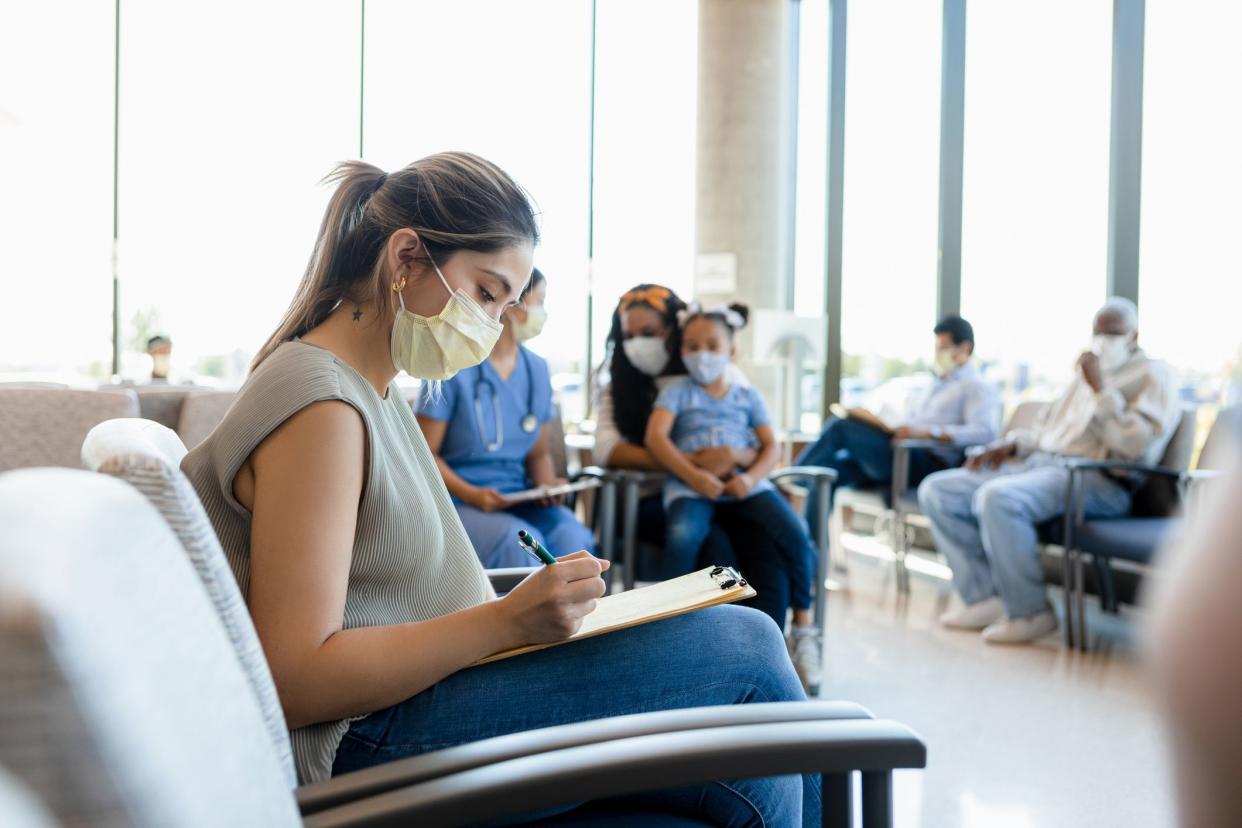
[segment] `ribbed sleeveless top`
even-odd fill
[[[383,399],[363,377],[328,350],[297,340],[281,344],[250,376],[218,427],[181,464],[201,499],[244,596],[249,592],[251,514],[233,497],[233,481],[242,464],[270,433],[305,407],[322,400],[340,400],[354,407],[362,417],[367,435],[367,467],[357,521],[342,625],[344,629],[422,621],[476,605],[489,598],[488,581],[448,494],[435,461],[409,406],[394,383]],[[349,726],[349,719],[304,726],[290,733],[299,781],[306,785],[329,777],[339,743]]]

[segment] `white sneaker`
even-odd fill
[[[793,664],[801,682],[808,695],[812,696],[818,693],[821,680],[822,667],[821,663],[823,644],[821,632],[815,626],[795,626],[787,638],[787,643]]]
[[[943,626],[955,629],[980,630],[1006,617],[1003,603],[999,597],[994,596],[944,613],[940,617],[940,622]]]
[[[982,635],[986,642],[994,644],[1023,644],[1032,642],[1053,632],[1058,628],[1058,621],[1055,613],[1051,609],[1023,618],[1001,620],[984,629]]]

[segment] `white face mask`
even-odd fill
[[[645,375],[653,377],[659,376],[666,368],[670,358],[664,337],[644,336],[623,340],[622,347],[627,358],[634,367]]]
[[[447,380],[463,369],[480,364],[490,353],[503,330],[502,324],[492,318],[462,290],[453,291],[433,260],[433,267],[450,296],[445,308],[434,317],[423,317],[406,310],[403,297],[398,290],[400,306],[391,333],[390,350],[394,366],[414,377],[427,380]]]
[[[704,386],[711,385],[723,375],[730,361],[730,354],[726,352],[706,351],[701,351],[691,354],[683,354],[683,361],[691,378],[697,383]]]
[[[1093,337],[1091,350],[1098,357],[1101,371],[1108,373],[1117,370],[1127,362],[1130,356],[1130,346],[1129,337],[1125,335],[1108,335],[1100,334]]]
[[[518,342],[524,342],[539,335],[545,325],[547,317],[546,309],[542,305],[528,306],[526,312],[526,318],[524,322],[514,319],[511,323],[514,336]]]
[[[933,364],[933,371],[937,376],[942,377],[946,376],[958,367],[955,358],[955,350],[952,348],[937,349]]]

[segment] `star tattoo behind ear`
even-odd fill
[[[354,310],[353,315],[353,319],[355,322],[360,320],[362,315],[360,304],[356,304],[355,312]]]

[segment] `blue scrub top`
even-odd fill
[[[420,391],[417,414],[448,423],[439,454],[457,474],[474,486],[495,488],[503,493],[530,488],[525,462],[539,436],[542,425],[551,418],[553,411],[549,368],[545,360],[519,345],[519,353],[514,370],[507,381],[502,379],[488,359],[478,366],[466,369],[441,384],[441,392],[437,395],[426,382]],[[540,425],[532,432],[522,431],[521,420],[532,412]],[[500,401],[500,429],[498,437],[495,399]],[[499,441],[499,447],[488,449]]]

